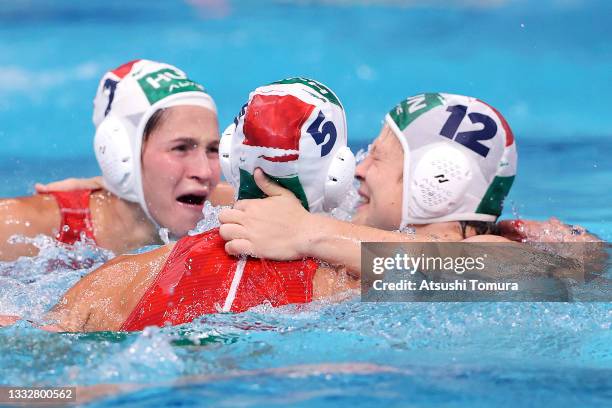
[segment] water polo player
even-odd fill
[[[498,111],[479,99],[457,95],[430,93],[410,97],[396,106],[386,115],[383,129],[373,143],[366,159],[357,166],[356,177],[360,183],[359,193],[361,199],[351,224],[303,211],[293,196],[256,171],[255,181],[269,197],[263,200],[237,201],[233,208],[220,213],[221,235],[227,240],[226,249],[231,254],[246,253],[271,259],[289,260],[311,257],[347,267],[350,273],[360,274],[360,242],[377,241],[459,241],[464,240],[507,241],[501,237],[489,234],[502,210],[502,204],[512,184],[516,170],[517,158],[514,137],[506,121]],[[408,227],[412,228],[413,234],[393,232]]]
[[[251,258],[237,258],[227,254],[217,228],[207,232],[182,238],[178,242],[144,254],[119,257],[81,280],[66,294],[48,316],[57,323],[56,329],[65,331],[140,330],[146,326],[186,323],[203,314],[221,312],[240,312],[264,302],[276,306],[292,303],[304,303],[358,285],[358,280],[319,265],[311,259],[288,262],[280,262]],[[355,163],[354,158],[347,146],[346,123],[343,107],[334,93],[323,85],[311,80],[296,78],[277,82],[254,90],[232,130],[225,132],[221,143],[224,174],[236,187],[239,198],[261,198],[263,194],[253,181],[254,168],[261,168],[277,182],[289,189],[306,211],[329,210],[338,204],[352,182]]]
[[[201,219],[203,205],[219,181],[218,145],[219,136],[215,103],[201,85],[189,79],[183,71],[171,65],[147,60],[135,60],[108,72],[101,79],[94,102],[93,121],[96,127],[94,146],[97,160],[102,171],[105,188],[96,190],[77,190],[2,200],[0,204],[0,258],[5,260],[36,253],[36,249],[30,246],[9,244],[6,239],[15,234],[30,236],[38,234],[56,235],[60,242],[73,243],[83,235],[95,241],[97,245],[121,253],[150,244],[159,242],[158,226],[166,227],[174,237],[184,236]]]

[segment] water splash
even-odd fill
[[[230,208],[229,206],[216,206],[212,205],[209,201],[206,201],[203,210],[203,219],[199,221],[194,229],[187,233],[191,236],[208,231],[212,229],[220,226],[219,218],[219,214],[223,209]]]
[[[33,238],[16,235],[9,238],[9,242],[32,245],[39,249],[39,255],[31,257],[22,257],[12,262],[0,262],[0,314],[17,315],[36,320],[40,319],[50,306],[54,305],[66,290],[87,274],[115,256],[112,252],[96,246],[92,240],[84,238],[73,245],[67,245],[45,235],[39,235]]]
[[[7,241],[12,244],[25,244],[35,246],[39,251],[38,255],[33,257],[21,257],[13,262],[0,262],[0,276],[10,276],[14,278],[23,278],[27,281],[37,276],[46,274],[63,269],[70,269],[74,270],[92,267],[95,263],[102,263],[114,257],[113,252],[97,246],[94,241],[82,235],[80,240],[71,245],[62,243],[49,236],[40,234],[32,238],[21,235],[13,235]]]
[[[169,230],[168,228],[162,227],[157,231],[161,240],[164,244],[168,244],[170,243]]]
[[[135,335],[135,340],[130,344],[121,345],[114,354],[105,354],[103,361],[97,361],[90,366],[85,378],[86,383],[125,381],[127,372],[131,382],[155,381],[175,378],[182,373],[184,363],[177,355],[171,343],[173,337],[155,327],[150,327]]]
[[[344,221],[350,222],[356,211],[356,208],[359,202],[360,198],[358,191],[360,183],[355,178],[352,184],[345,196],[338,206],[339,207],[333,209],[330,213],[332,217]],[[368,151],[361,149],[355,154],[356,163],[357,165],[367,157]]]

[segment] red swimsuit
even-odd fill
[[[313,279],[319,263],[309,259],[287,262],[268,261],[263,259],[251,258],[241,259],[227,255],[224,249],[225,241],[221,238],[217,228],[207,232],[193,236],[186,236],[178,241],[158,276],[121,327],[121,331],[132,331],[141,330],[147,326],[175,325],[189,322],[201,315],[220,312],[242,312],[257,305],[268,303],[275,307],[295,303],[306,303],[312,301],[313,291]]]
[[[60,209],[61,217],[60,229],[56,237],[57,240],[64,243],[71,244],[79,240],[82,232],[89,238],[95,241],[89,205],[89,201],[91,193],[97,190],[75,190],[63,192],[50,192],[55,198]]]

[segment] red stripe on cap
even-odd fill
[[[274,162],[289,162],[298,160],[299,156],[298,154],[292,154],[288,155],[278,156],[273,157],[267,156],[261,156],[261,158],[267,161]]]
[[[497,109],[483,101],[478,99],[478,101],[484,104],[494,111],[497,115],[502,124],[502,128],[503,127],[506,134],[506,142],[505,146],[507,147],[513,144],[514,142],[514,136],[512,131],[509,126],[509,125],[505,119]]]
[[[314,105],[309,104],[291,95],[261,95],[257,94],[252,99],[248,106],[243,128],[245,138],[243,143],[246,145],[276,148],[288,150],[299,150],[299,143],[301,135],[301,128],[314,109]]]
[[[137,59],[126,63],[111,71],[114,74],[121,79],[123,79],[131,70],[134,64],[140,61],[141,61],[141,59]]]

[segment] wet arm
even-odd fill
[[[60,221],[60,216],[57,204],[54,198],[49,196],[38,196],[0,200],[0,260],[5,261],[15,260],[20,256],[32,256],[38,254],[38,249],[31,245],[25,244],[12,244],[7,241],[12,235],[22,235],[28,237],[33,237],[39,234],[43,234],[51,236],[59,227]]]
[[[126,255],[118,257],[107,263],[81,280],[67,292],[57,305],[48,314],[46,318],[62,331],[77,332],[85,331],[118,330],[141,298],[161,269],[174,245],[170,244],[149,252],[137,255]]]
[[[333,268],[320,266],[316,272],[313,281],[313,300],[322,300],[324,299],[340,301],[345,299],[354,290],[358,289],[360,286],[360,280],[347,274],[345,269],[342,267]]]
[[[296,235],[296,246],[301,256],[319,259],[335,265],[344,265],[350,275],[360,276],[361,266],[361,242],[417,242],[430,241],[431,237],[410,235],[402,233],[382,230],[361,225],[357,225],[316,214],[309,214],[304,226],[302,234]]]
[[[568,225],[553,217],[545,221],[521,220],[506,220],[502,221],[497,224],[499,230],[502,235],[512,240],[520,242],[601,242],[602,240],[595,235],[590,233],[583,227],[576,225]]]

